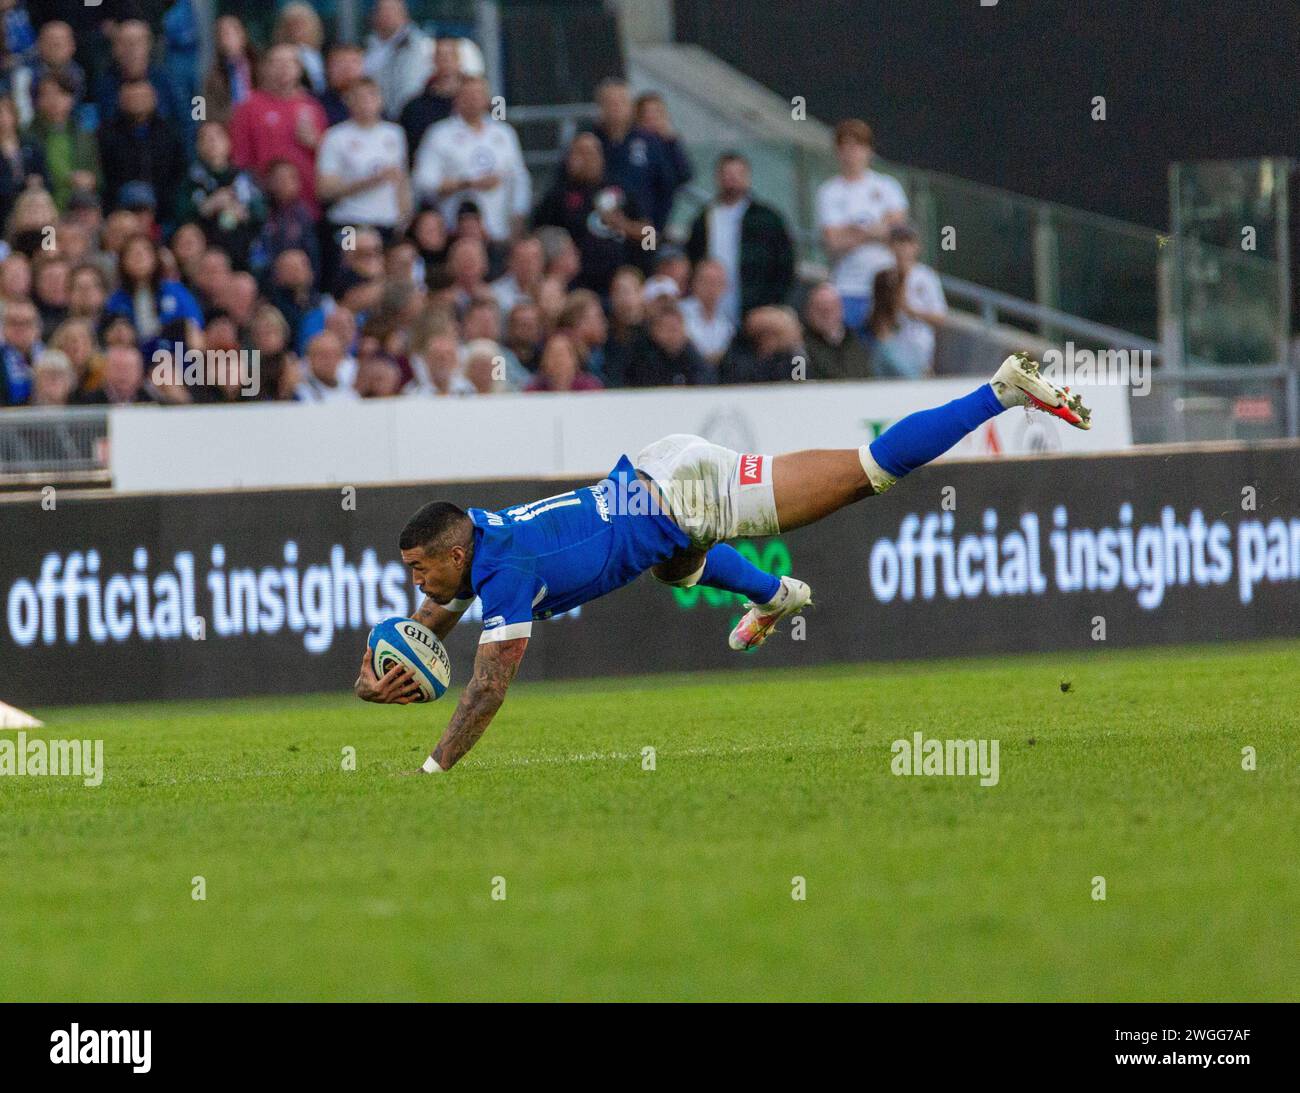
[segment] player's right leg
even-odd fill
[[[651,569],[652,575],[661,582],[678,587],[707,586],[747,596],[744,615],[729,637],[729,645],[738,652],[762,645],[781,620],[811,605],[811,590],[806,583],[790,576],[775,576],[759,568],[728,544],[720,543],[708,548],[689,547]]]

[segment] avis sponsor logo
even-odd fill
[[[741,486],[760,484],[762,480],[762,469],[764,457],[760,455],[750,454],[742,454],[740,462],[740,482]]]
[[[76,1022],[67,1030],[55,1030],[51,1035],[50,1061],[55,1064],[130,1064],[134,1073],[148,1073],[151,1068],[151,1030],[104,1030],[82,1029]]]

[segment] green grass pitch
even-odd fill
[[[453,706],[378,708],[341,696],[45,710],[46,736],[105,739],[105,784],[87,789],[75,778],[0,778],[0,999],[777,999],[1228,1000],[1300,998],[1300,718],[1296,706],[1300,642],[1257,645],[548,684],[519,684],[478,748],[450,776],[410,777]],[[1000,740],[1000,784],[982,789],[974,778],[894,776],[889,745],[919,730],[928,737]],[[356,771],[341,770],[345,747],[356,748]],[[1245,746],[1256,748],[1257,770],[1242,770]],[[656,748],[655,770],[643,771],[642,748]],[[192,878],[204,877],[206,900],[192,899]],[[806,899],[792,899],[793,877],[805,877]],[[1093,899],[1093,877],[1105,877],[1106,900]]]

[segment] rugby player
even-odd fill
[[[534,622],[571,609],[621,587],[647,571],[669,586],[710,586],[747,596],[746,613],[730,634],[730,648],[741,651],[761,645],[781,621],[809,606],[812,591],[804,581],[765,573],[725,543],[729,539],[768,536],[810,524],[860,499],[887,491],[900,477],[940,456],[970,432],[1008,408],[1029,407],[1046,411],[1083,430],[1090,427],[1090,413],[1079,396],[1049,382],[1025,353],[1008,356],[989,383],[942,406],[908,415],[859,449],[801,451],[777,456],[737,453],[692,435],[670,435],[648,445],[633,462],[625,454],[601,483],[499,511],[467,510],[446,502],[427,503],[413,515],[399,536],[400,556],[427,599],[415,618],[444,640],[477,595],[482,601],[483,628],[473,672],[448,725],[421,769],[427,774],[448,770],[476,743],[502,704],[526,650]],[[367,649],[354,689],[359,699],[384,703],[410,703],[420,696],[413,677],[399,665],[377,678]]]

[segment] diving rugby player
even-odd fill
[[[647,446],[632,462],[625,454],[601,483],[500,511],[463,510],[447,502],[428,503],[413,515],[399,536],[400,556],[427,599],[415,618],[444,640],[477,595],[482,601],[483,630],[472,675],[447,726],[422,768],[426,774],[448,770],[477,742],[500,707],[528,646],[533,624],[620,588],[647,571],[666,584],[683,587],[699,584],[745,595],[747,611],[728,638],[732,650],[761,646],[780,621],[805,609],[812,596],[808,585],[794,577],[769,575],[745,559],[726,540],[768,536],[810,524],[860,499],[883,492],[909,472],[933,460],[985,422],[1011,407],[1037,407],[1081,429],[1090,428],[1090,413],[1078,396],[1047,381],[1034,361],[1021,352],[1004,360],[992,380],[965,397],[903,418],[870,443],[855,449],[801,451],[777,456],[736,453],[693,435],[669,435]],[[413,678],[400,666],[377,678],[367,649],[354,692],[365,701],[408,704],[420,696]]]

